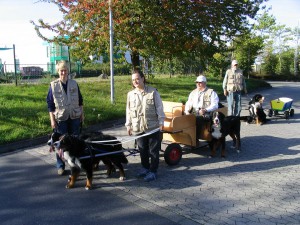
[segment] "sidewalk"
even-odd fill
[[[190,151],[185,151],[182,159],[178,166],[170,167],[164,161],[162,152],[157,180],[149,183],[135,178],[136,171],[140,168],[140,161],[139,156],[128,156],[129,164],[125,166],[127,179],[122,182],[118,180],[117,174],[112,178],[104,179],[104,166],[101,164],[99,173],[94,181],[96,185],[128,201],[182,225],[205,224],[300,224],[300,194],[299,190],[300,182],[300,131],[299,127],[300,119],[300,102],[299,83],[291,83],[287,86],[275,82],[272,89],[261,91],[268,101],[281,96],[294,98],[295,116],[287,120],[281,118],[273,119],[267,124],[260,126],[253,124],[248,125],[242,123],[241,135],[242,139],[242,150],[239,154],[229,147],[231,143],[230,138],[227,138],[227,158],[223,159],[219,155],[215,158],[208,158],[209,152],[207,148]],[[49,147],[45,144],[29,148],[24,151],[46,162],[54,169],[55,162],[54,155],[48,152]],[[101,129],[104,133],[113,134],[124,141],[129,140],[123,125],[107,129]],[[243,108],[247,109],[248,99],[243,97]],[[125,148],[132,148],[134,143],[126,143]],[[248,115],[247,111],[243,110],[242,114]],[[268,107],[268,102],[264,103]],[[162,148],[166,147],[165,143]]]

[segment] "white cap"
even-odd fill
[[[206,77],[202,75],[200,75],[200,77],[199,75],[195,81],[196,82],[205,82],[206,84],[207,80],[206,82]]]
[[[231,64],[233,66],[238,64],[238,61],[237,60],[233,60]]]

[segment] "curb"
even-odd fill
[[[44,144],[48,141],[49,135],[45,135],[40,137],[29,139],[23,140],[15,142],[2,145],[0,145],[0,154],[17,151],[18,150],[27,148],[35,146]],[[89,132],[102,130],[108,128],[124,125],[125,123],[125,118],[121,118],[123,119],[119,119],[110,121],[106,121],[99,124],[92,125],[88,127],[83,129],[84,131]]]

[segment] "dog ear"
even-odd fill
[[[218,112],[219,119],[222,121],[225,117],[225,116],[222,112]]]
[[[63,134],[65,135],[62,135],[59,139],[61,145],[65,145],[70,141],[68,141],[69,139],[69,135],[67,134]]]
[[[224,105],[223,104],[219,102],[218,104],[218,108],[224,108]]]

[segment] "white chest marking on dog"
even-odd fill
[[[216,127],[217,126],[213,126],[214,131],[212,132],[212,136],[217,139],[219,139],[222,135],[222,133],[220,131],[220,126]]]
[[[81,169],[81,164],[79,159],[75,157],[71,157],[69,154],[69,152],[64,152],[64,158],[68,163],[70,167],[77,167]]]

